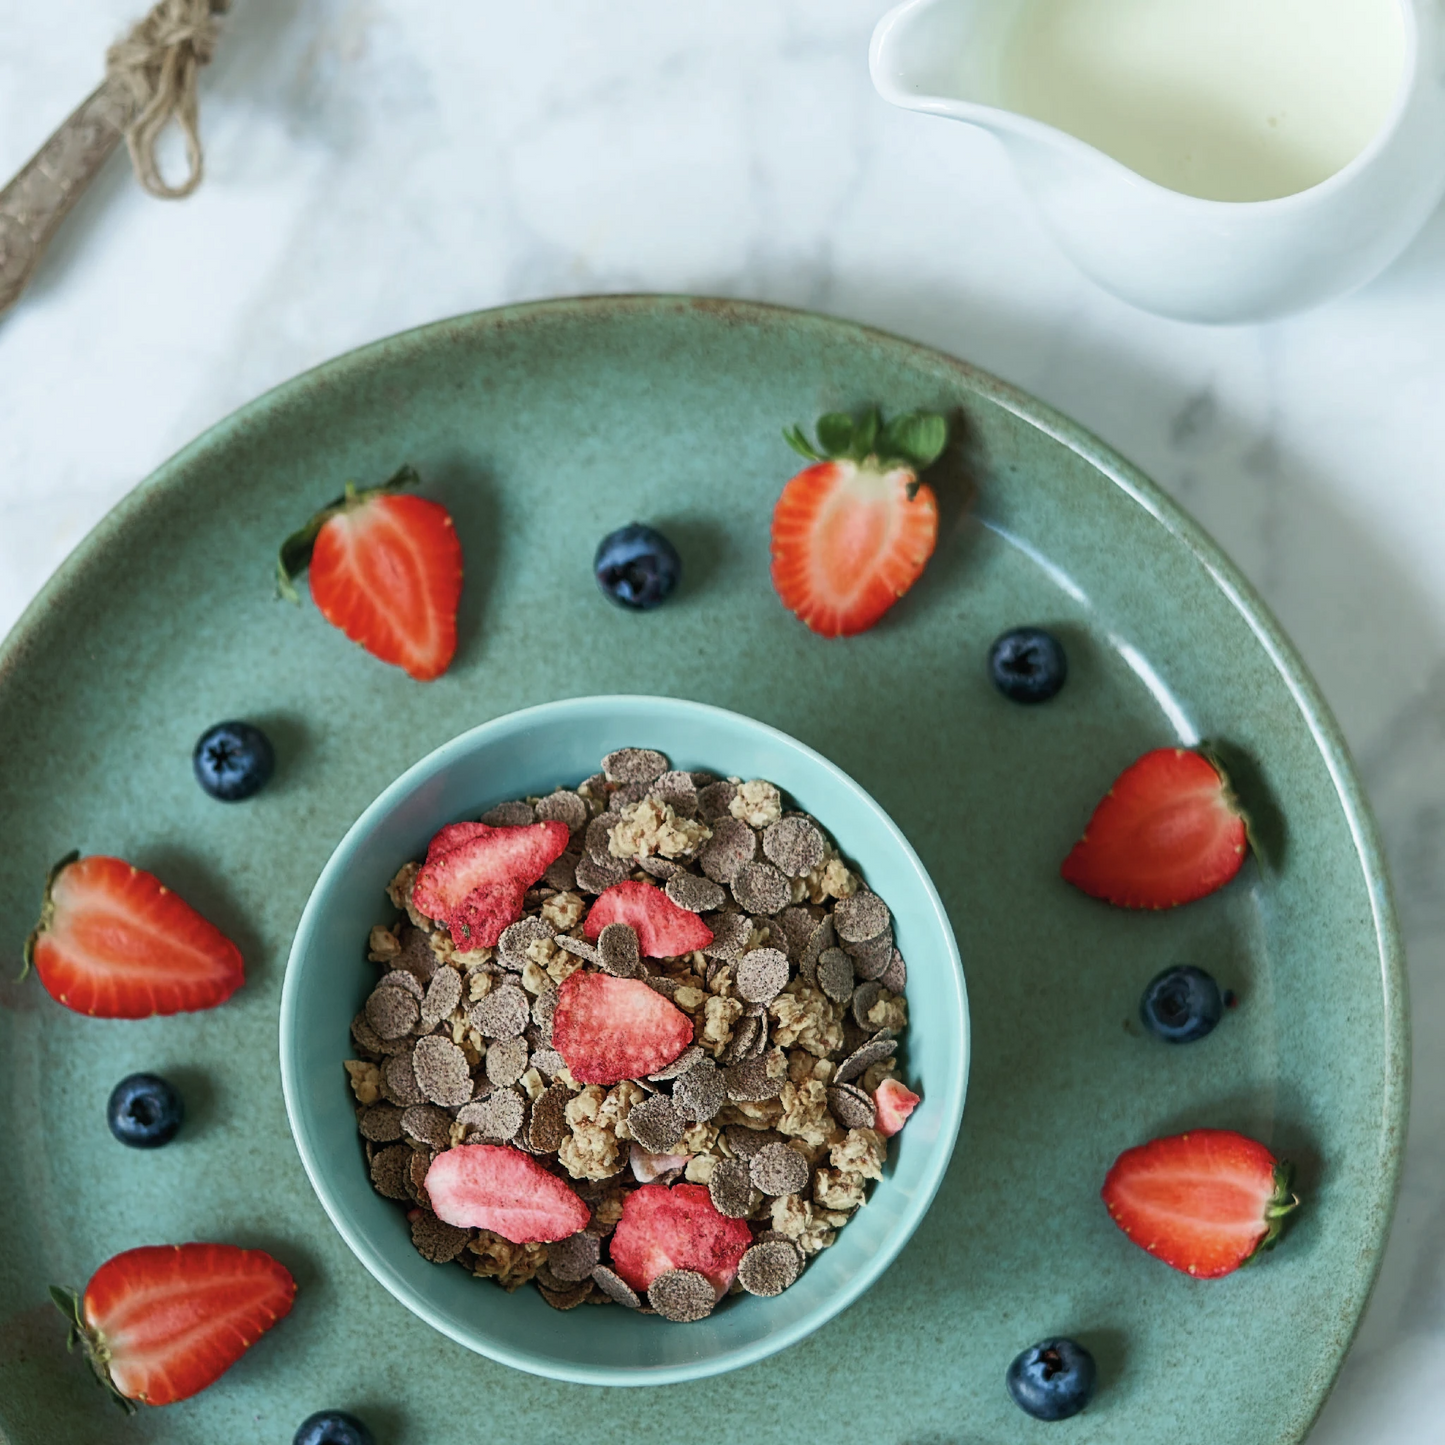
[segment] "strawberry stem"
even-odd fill
[[[68,1323],[67,1352],[73,1351],[85,1334],[85,1328],[81,1317],[78,1292],[73,1289],[65,1289],[52,1285],[48,1287],[51,1299],[65,1317]]]
[[[324,525],[333,517],[352,510],[378,496],[419,484],[421,479],[416,469],[409,463],[400,467],[392,476],[375,488],[359,492],[354,482],[348,481],[345,485],[344,493],[310,518],[307,523],[284,540],[278,554],[276,571],[277,597],[299,604],[299,596],[293,581],[308,567],[316,539]]]

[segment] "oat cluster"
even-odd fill
[[[669,1271],[641,1298],[607,1263],[606,1244],[630,1192],[646,1183],[705,1185],[719,1214],[747,1221],[754,1236],[731,1289],[770,1297],[793,1284],[810,1256],[831,1245],[884,1167],[888,1140],[877,1130],[874,1090],[895,1071],[899,1036],[908,1023],[905,963],[894,944],[891,916],[814,819],[790,809],[773,783],[673,770],[657,751],[625,748],[604,758],[604,770],[571,789],[499,805],[480,819],[493,827],[562,820],[572,837],[496,947],[459,952],[446,928],[418,911],[411,895],[418,863],[405,864],[387,890],[402,919],[371,928],[368,956],[383,972],[351,1028],[357,1056],[346,1063],[373,1185],[408,1209],[415,1247],[433,1263],[455,1262],[511,1291],[530,1280],[556,1309],[609,1302],[690,1321],[712,1309],[712,1286],[688,1270]],[[583,969],[642,979],[692,1020],[695,1041],[666,1069],[607,1087],[575,1082],[551,1038],[559,985]],[[514,1244],[487,1230],[456,1228],[433,1214],[423,1183],[437,1153],[463,1143],[505,1144],[528,1152],[569,1184],[593,1212],[586,1231],[554,1244]],[[680,908],[699,914],[715,936],[707,948],[678,958],[642,958],[633,928],[611,923],[593,942],[582,927],[592,897],[629,878],[658,884]]]

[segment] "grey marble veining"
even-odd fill
[[[1445,1380],[1445,979],[1445,405],[1445,216],[1437,215],[1405,257],[1363,292],[1303,317],[1262,327],[1210,331],[1141,315],[1080,280],[1042,233],[988,136],[885,107],[868,84],[865,47],[883,0],[739,0],[708,7],[644,0],[416,6],[401,0],[239,0],[202,92],[208,180],[196,198],[174,205],[147,199],[116,160],[56,240],[32,291],[0,324],[0,629],[9,626],[73,544],[135,482],[204,427],[263,389],[350,346],[448,313],[553,294],[681,289],[819,308],[933,343],[1026,387],[1095,430],[1163,483],[1204,522],[1263,592],[1313,667],[1355,750],[1387,839],[1409,948],[1416,1046],[1412,1120],[1403,1193],[1380,1284],[1339,1384],[1312,1438],[1316,1445],[1425,1445],[1440,1438],[1438,1395]],[[143,0],[0,0],[0,173],[11,174],[98,79],[104,47],[143,7]]]

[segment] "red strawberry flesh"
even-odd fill
[[[210,1008],[226,1000],[245,980],[240,950],[218,929],[150,874],[115,857],[92,856],[65,863],[51,878],[41,919],[28,950],[43,986],[57,1001],[77,1012],[106,1018],[136,1018]]]
[[[382,491],[368,495],[332,515],[317,532],[310,558],[310,591],[319,610],[329,622],[383,661],[398,665],[419,681],[433,680],[447,669],[456,650],[456,617],[462,586],[462,552],[450,517],[441,504],[414,495]]]
[[[1101,1193],[1112,1219],[1134,1243],[1177,1270],[1203,1279],[1230,1274],[1263,1247],[1272,1247],[1285,1217],[1299,1203],[1289,1190],[1289,1167],[1280,1163],[1265,1146],[1232,1131],[1203,1129],[1152,1141],[1122,1153],[1110,1170]]]
[[[491,884],[483,884],[474,889],[452,913],[447,921],[454,942],[459,948],[494,947],[507,927],[519,920],[524,913],[526,885],[515,880]]]
[[[642,956],[656,958],[677,957],[705,948],[713,942],[714,934],[697,914],[679,907],[658,887],[638,881],[625,881],[608,887],[592,905],[584,924],[584,931],[589,939],[596,940],[605,926],[619,922],[629,924],[636,931]]]
[[[566,824],[555,820],[519,826],[490,827],[483,824],[450,825],[437,835],[414,882],[413,903],[426,916],[446,922],[456,946],[464,950],[495,946],[503,930],[522,916],[525,891],[566,848],[570,835]]]
[[[672,1063],[694,1040],[693,1022],[671,1002],[642,981],[579,971],[569,976],[560,987],[552,1028],[553,1048],[560,1053],[574,1079],[581,1083],[613,1084],[625,1079],[643,1077]]]
[[[468,822],[464,821],[445,825],[433,836],[428,845],[426,860],[428,862],[475,838],[485,836],[489,826],[478,822]]]
[[[1122,773],[1095,810],[1082,837],[1061,866],[1062,877],[1086,893],[1121,907],[1156,909],[1172,907],[1204,897],[1230,881],[1241,869],[1248,848],[1246,823],[1220,771],[1208,758],[1191,750],[1171,748],[1148,752]]]
[[[273,1324],[290,1312],[296,1288],[290,1272],[264,1252],[227,1245],[200,1243],[136,1248],[116,1256],[99,1269],[86,1287],[81,1311],[92,1354],[120,1396],[152,1405],[162,1405],[185,1399],[212,1384]]]
[[[910,1090],[899,1080],[889,1077],[880,1082],[874,1093],[877,1132],[889,1138],[900,1131],[920,1100],[920,1096]]]
[[[721,1298],[734,1280],[741,1258],[754,1241],[746,1220],[723,1217],[713,1205],[706,1186],[684,1183],[669,1187],[650,1183],[628,1195],[609,1245],[613,1269],[635,1290],[643,1294],[659,1275],[675,1269],[693,1270],[707,1276]]]
[[[566,1184],[531,1157],[514,1148],[479,1144],[456,1146],[437,1155],[426,1174],[425,1188],[437,1217],[459,1228],[484,1228],[515,1244],[555,1242],[584,1230],[591,1217],[589,1208]]]
[[[771,527],[772,580],[782,602],[813,631],[831,637],[856,634],[872,627],[920,576],[935,548],[938,521],[936,500],[929,486],[919,484],[913,468],[833,459],[804,469],[788,482],[775,507]]]

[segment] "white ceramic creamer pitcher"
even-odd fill
[[[1404,48],[1400,88],[1382,125],[1355,158],[1320,183],[1277,199],[1240,201],[1206,200],[1157,184],[1075,136],[1003,107],[1002,50],[1022,0],[907,0],[879,21],[872,40],[869,68],[880,95],[897,106],[980,125],[1001,140],[1052,236],[1082,270],[1109,291],[1147,310],[1183,319],[1219,323],[1257,321],[1304,309],[1367,282],[1400,253],[1429,217],[1445,187],[1445,0],[1401,0]]]

